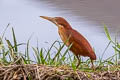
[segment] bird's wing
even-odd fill
[[[88,56],[91,57],[91,56],[94,56],[95,57],[95,54],[91,46],[90,46],[89,42],[80,33],[75,30],[69,30],[70,33],[70,38],[69,41],[70,41],[70,43],[77,44],[73,46],[76,46],[76,49],[78,47],[79,50],[79,48],[82,49],[82,51],[83,53],[82,54],[83,54],[83,57],[85,55],[85,56]],[[77,45],[77,46],[76,45]]]

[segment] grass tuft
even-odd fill
[[[69,47],[65,48],[65,45],[69,39],[64,43],[62,43],[59,41],[54,41],[53,43],[48,50],[44,48],[39,48],[37,44],[37,47],[32,47],[30,46],[30,42],[31,36],[28,40],[26,44],[24,43],[18,43],[16,37],[13,27],[12,30],[13,43],[11,43],[11,39],[10,41],[7,37],[5,38],[4,36],[7,29],[9,25],[8,23],[8,25],[4,31],[2,37],[0,37],[0,65],[4,65],[17,64],[37,64],[35,63],[40,64],[52,66],[58,66],[65,65],[69,67],[72,67],[73,70],[76,70],[77,58],[69,51],[70,47],[71,49],[72,43]],[[107,37],[109,41],[109,42],[102,55],[99,59],[94,62],[97,71],[101,71],[108,70],[108,67],[106,66],[119,66],[120,64],[118,64],[120,60],[120,43],[119,43],[116,38],[115,41],[113,41],[110,35],[106,25],[104,25],[104,29]],[[90,72],[92,71],[90,67],[90,59],[85,60],[87,61],[81,59],[81,63],[79,69],[79,70],[83,71]],[[107,59],[103,60],[103,55],[104,57],[105,52],[109,46],[112,44],[115,52],[115,54]],[[23,52],[19,50],[19,47],[22,47],[22,45],[26,45],[25,51]],[[55,50],[54,55],[52,50]],[[33,58],[32,55],[34,55],[34,60]],[[33,52],[33,53],[30,51],[31,49]],[[114,68],[110,69],[113,70],[114,70]],[[58,45],[58,46],[55,45],[59,44]],[[7,43],[7,47],[6,45]],[[66,50],[63,50],[64,49]]]

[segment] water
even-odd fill
[[[113,38],[114,40],[114,36],[117,35],[119,40],[120,26],[120,15],[119,17],[120,11],[120,1],[118,0],[112,1],[114,0],[102,0],[98,1],[94,0],[50,0],[0,0],[0,30],[1,30],[0,34],[2,34],[7,24],[10,23],[10,26],[5,35],[5,37],[6,37],[11,40],[12,38],[11,31],[11,27],[14,27],[17,38],[17,41],[21,43],[23,42],[27,42],[31,35],[33,35],[31,41],[31,46],[35,46],[37,43],[37,39],[39,42],[39,46],[42,47],[48,48],[55,40],[60,40],[60,38],[57,32],[57,28],[55,25],[48,21],[40,18],[39,16],[61,16],[65,18],[71,24],[73,28],[80,32],[81,34],[85,36],[95,50],[97,57],[99,58],[102,54],[109,41],[108,40],[105,35],[104,30],[103,23],[105,23],[108,27]],[[106,58],[114,54],[113,49],[112,47],[109,47],[104,56],[104,58]],[[44,43],[47,42],[48,42],[48,44]]]

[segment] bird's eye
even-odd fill
[[[54,19],[57,23],[57,19],[55,18]]]

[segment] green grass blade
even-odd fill
[[[43,53],[43,49],[41,47],[40,53],[40,57],[42,65],[43,63],[44,65],[45,61]]]
[[[45,61],[46,60],[48,56],[49,59],[51,59],[50,54],[50,52],[57,41],[55,41],[51,46],[47,53],[45,57]]]
[[[3,33],[1,38],[3,39],[4,36],[6,31],[8,28],[10,24],[10,22],[5,29]]]
[[[37,59],[37,64],[40,64],[41,63],[39,53],[37,51],[33,46],[32,48],[33,50]]]
[[[52,62],[54,62],[54,61],[58,55],[59,55],[61,51],[69,40],[71,35],[70,35],[63,45],[60,47],[57,53],[53,59]]]
[[[104,28],[106,35],[111,42],[111,37],[110,37],[108,29],[106,25],[104,23]]]
[[[100,60],[101,62],[102,60],[104,55],[109,46],[110,46],[111,42],[110,40],[107,46],[103,52],[101,57]]]
[[[17,43],[14,31],[13,27],[12,29],[13,38],[14,44],[15,49],[14,47],[16,53],[17,51],[18,53]]]
[[[59,49],[56,55],[54,56],[53,60],[54,62],[57,56],[58,56],[65,45],[64,43]]]
[[[6,39],[6,43],[7,42],[10,53],[10,55],[14,62],[15,61],[17,60],[17,56],[14,52],[13,47],[10,41]]]
[[[28,39],[26,51],[27,60],[28,64],[30,64],[30,60],[29,51],[29,41]]]
[[[73,44],[70,44],[64,53],[61,59],[60,60],[60,61],[64,61],[65,59],[65,57],[72,45]]]

